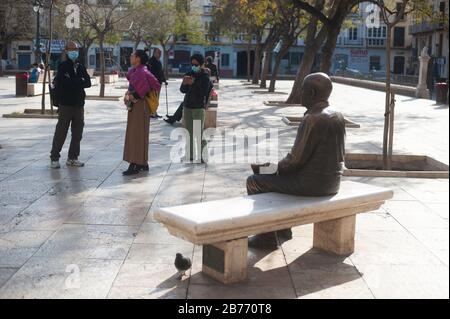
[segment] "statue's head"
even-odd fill
[[[302,84],[302,104],[308,109],[312,107],[319,102],[323,102],[327,101],[332,91],[332,84],[331,80],[327,74],[323,73],[313,73],[307,76],[306,76]]]

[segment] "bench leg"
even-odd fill
[[[319,222],[314,224],[314,232],[313,247],[332,253],[339,255],[348,255],[354,252],[354,245],[355,227],[356,215],[352,215],[345,217],[329,221]]]
[[[240,239],[203,246],[203,253],[202,272],[211,277],[225,284],[233,283],[243,281],[247,278],[247,263],[248,241],[248,237],[240,238]]]

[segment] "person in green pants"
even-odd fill
[[[199,54],[194,54],[191,58],[191,70],[185,74],[180,89],[180,91],[185,94],[183,105],[183,125],[190,135],[187,139],[186,152],[186,160],[205,163],[208,160],[201,155],[206,152],[207,142],[203,139],[203,135],[205,116],[205,110],[208,96],[212,86],[208,73],[204,68],[204,57]]]

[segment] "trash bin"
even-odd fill
[[[448,87],[447,83],[443,82],[441,83],[437,83],[435,84],[436,92],[436,103],[442,104],[446,104],[447,103],[447,99]]]
[[[29,76],[29,74],[27,73],[17,73],[15,77],[16,79],[16,96],[27,96],[27,87]]]

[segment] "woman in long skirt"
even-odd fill
[[[130,164],[127,170],[123,172],[123,175],[132,175],[137,174],[143,170],[148,170],[148,155],[149,139],[150,117],[150,111],[145,98],[150,90],[159,90],[161,85],[155,77],[150,73],[145,65],[148,60],[147,54],[142,50],[138,50],[131,55],[130,62],[133,67],[127,74],[127,78],[129,82],[129,87],[124,99],[124,101],[128,108],[128,113],[126,135],[125,140],[123,160]]]

